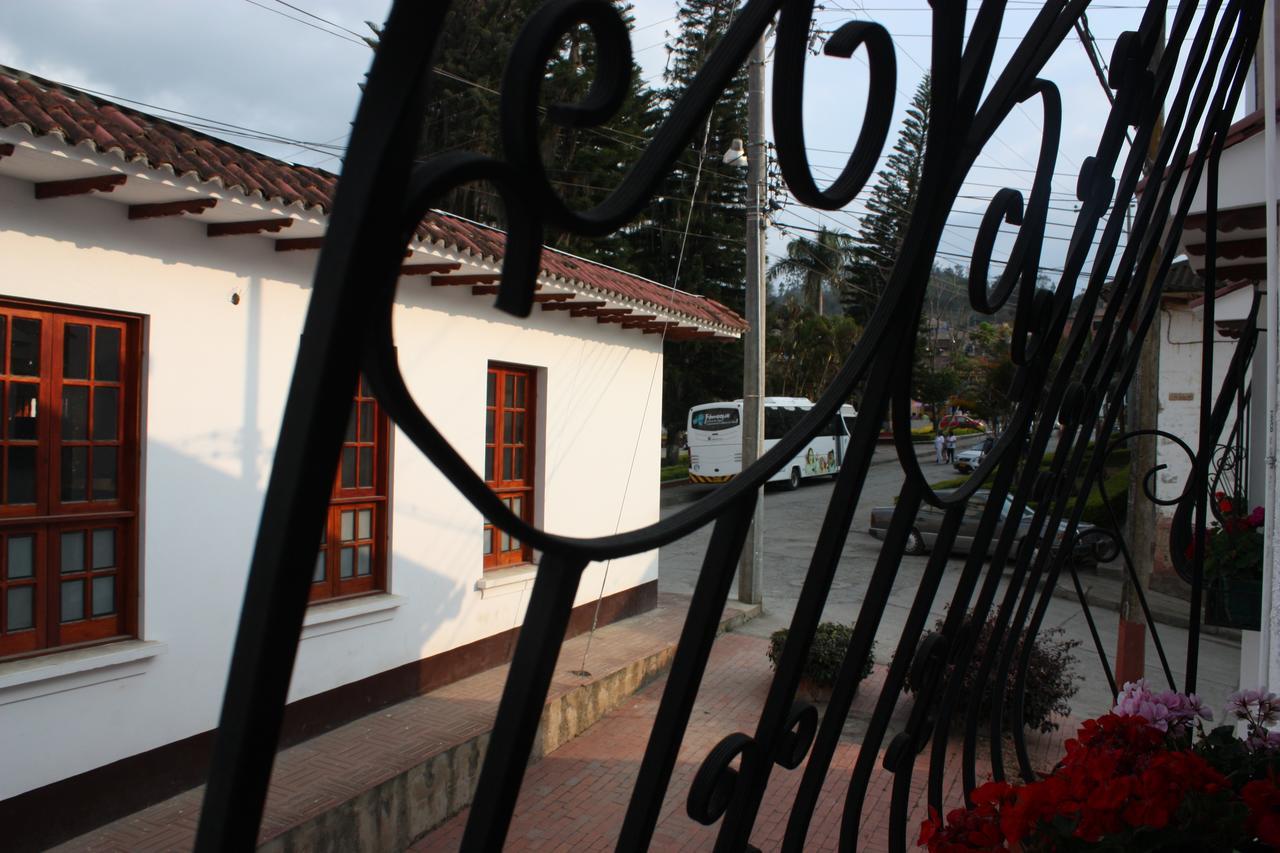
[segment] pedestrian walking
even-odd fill
[[[936,463],[941,464],[945,463],[945,438],[941,431],[938,431],[934,440],[936,455]]]
[[[954,430],[950,430],[947,435],[945,440],[946,454],[948,463],[954,463],[956,446],[956,439]]]

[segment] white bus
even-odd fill
[[[690,409],[687,426],[687,441],[689,448],[689,479],[691,483],[710,484],[726,482],[740,472],[742,465],[742,400],[702,404]],[[791,489],[797,488],[804,478],[836,475],[847,451],[856,411],[850,404],[841,406],[839,417],[833,418],[829,430],[814,437],[804,449],[770,478],[770,482],[786,482]],[[794,397],[765,397],[764,450],[768,450],[814,406],[810,399]]]

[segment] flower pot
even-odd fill
[[[797,698],[813,703],[825,703],[830,701],[832,690],[831,685],[821,685],[806,677],[802,677],[797,688]]]
[[[1261,593],[1261,581],[1257,579],[1220,578],[1206,586],[1204,624],[1256,631],[1260,629]]]

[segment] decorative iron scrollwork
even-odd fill
[[[856,849],[866,791],[910,665],[927,685],[906,732],[889,742],[884,758],[894,773],[890,849],[904,849],[913,758],[929,741],[928,801],[941,811],[949,731],[963,721],[962,777],[966,791],[977,783],[978,702],[961,709],[958,671],[972,670],[994,692],[989,756],[995,777],[1004,776],[1002,707],[1009,706],[1019,773],[1032,773],[1020,722],[1030,647],[1062,570],[1076,575],[1064,552],[1035,543],[1074,539],[1088,493],[1097,483],[1144,337],[1157,316],[1161,283],[1177,252],[1160,234],[1179,229],[1207,164],[1220,148],[1248,69],[1262,14],[1259,2],[1182,0],[1165,28],[1163,2],[1152,2],[1139,27],[1116,42],[1109,81],[1115,101],[1077,181],[1078,214],[1061,272],[1052,288],[1037,285],[1063,110],[1056,87],[1038,75],[1089,5],[1086,0],[1044,3],[1002,69],[991,68],[1007,3],[982,1],[966,34],[966,3],[932,3],[932,108],[919,195],[883,297],[834,380],[807,415],[751,468],[697,503],[645,529],[580,539],[537,528],[510,513],[430,422],[431,401],[414,401],[397,364],[390,319],[402,249],[435,197],[465,181],[485,181],[500,195],[509,228],[497,306],[517,317],[528,315],[546,227],[588,237],[618,230],[639,213],[774,18],[778,23],[772,111],[781,173],[794,197],[817,208],[840,209],[861,191],[887,138],[897,70],[891,36],[877,24],[855,20],[840,27],[825,48],[830,56],[865,51],[871,71],[863,127],[838,178],[819,188],[806,160],[801,103],[812,0],[749,0],[619,185],[588,211],[569,208],[548,179],[537,139],[542,120],[567,127],[596,127],[619,110],[631,64],[630,38],[617,8],[604,0],[548,0],[530,17],[508,59],[501,95],[502,159],[452,152],[415,165],[414,150],[430,60],[450,3],[396,0],[390,13],[358,113],[318,269],[255,550],[201,823],[198,849],[249,848],[256,836],[304,608],[328,487],[322,475],[338,457],[351,387],[361,369],[397,425],[488,520],[544,553],[462,842],[465,850],[498,849],[505,839],[580,575],[588,562],[650,551],[713,523],[711,540],[623,824],[620,847],[642,850],[651,838],[760,489],[860,388],[863,401],[755,732],[730,734],[706,756],[690,790],[687,812],[699,822],[720,822],[717,850],[745,850],[774,766],[803,772],[785,832],[784,850],[802,850],[917,510],[926,502],[944,511],[942,527],[914,595],[845,791],[840,846]],[[914,454],[909,419],[912,353],[938,241],[969,170],[1013,109],[1038,97],[1044,119],[1030,198],[1008,187],[993,193],[974,244],[969,291],[974,310],[990,314],[1017,297],[1010,355],[1018,366],[1011,423],[963,486],[945,493],[932,489]],[[905,480],[826,712],[795,703],[800,672],[823,610],[886,413]],[[585,25],[597,43],[594,83],[582,101],[538,108],[543,70],[559,37]],[[918,649],[966,506],[980,487],[990,492],[940,630]],[[997,228],[1019,226],[1011,257],[993,285],[988,282]],[[1005,501],[1013,518],[1034,504],[1025,537],[1015,523],[996,528]],[[1125,213],[1147,175],[1127,237],[1121,244]],[[1249,361],[1240,346],[1231,369],[1238,389]],[[975,656],[978,626],[993,623],[983,655]],[[1098,322],[1067,325],[1073,311]],[[1194,689],[1194,643],[1187,669]]]

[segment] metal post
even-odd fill
[[[746,148],[748,160],[748,204],[746,222],[746,278],[745,313],[749,328],[744,334],[743,427],[742,466],[744,470],[763,454],[765,301],[765,232],[764,207],[766,192],[766,151],[764,131],[765,41],[763,35],[753,49],[748,65],[748,123]],[[764,509],[762,495],[758,495],[748,542],[744,548],[739,566],[739,600],[749,604],[761,604],[763,600],[763,537]]]
[[[1266,235],[1265,378],[1266,396],[1255,403],[1266,407],[1265,452],[1265,525],[1262,610],[1258,680],[1265,690],[1280,682],[1280,646],[1275,637],[1275,620],[1272,612],[1277,597],[1276,584],[1280,577],[1275,568],[1279,525],[1275,523],[1277,508],[1277,410],[1280,406],[1277,396],[1277,362],[1280,357],[1280,311],[1277,307],[1277,289],[1280,270],[1277,236],[1277,158],[1279,154],[1275,113],[1276,95],[1276,15],[1275,0],[1267,0],[1263,23],[1263,70],[1262,103],[1264,107],[1264,200],[1266,207]],[[1253,687],[1251,682],[1241,687]]]
[[[1143,489],[1144,478],[1157,464],[1157,443],[1154,435],[1144,435],[1128,443],[1131,450],[1127,524],[1136,576],[1144,588],[1148,587],[1154,569],[1157,534],[1157,506],[1145,497]],[[1127,573],[1122,581],[1115,662],[1115,677],[1117,686],[1145,677],[1145,657],[1147,626],[1140,611],[1139,592]],[[1156,429],[1159,425],[1159,367],[1162,315],[1158,313],[1152,328],[1143,342],[1136,374],[1130,386],[1130,415],[1126,419],[1127,430]],[[1145,171],[1149,173],[1163,136],[1164,114],[1162,109],[1157,112],[1155,127],[1149,142]],[[1156,70],[1163,54],[1165,34],[1162,26],[1157,47],[1151,58],[1149,68]],[[1157,270],[1153,266],[1146,284],[1147,288],[1155,288]]]
[[[1157,447],[1155,436],[1145,435],[1129,441],[1131,451],[1128,508],[1129,540],[1136,574],[1144,587],[1148,587],[1154,566],[1157,539],[1157,507],[1143,493],[1143,478],[1157,465]],[[1121,591],[1115,664],[1116,684],[1121,685],[1144,677],[1147,629],[1132,579],[1125,575]],[[1131,430],[1158,428],[1159,386],[1159,355],[1162,320],[1158,317],[1143,343],[1137,373],[1130,387],[1130,407],[1127,428]]]

